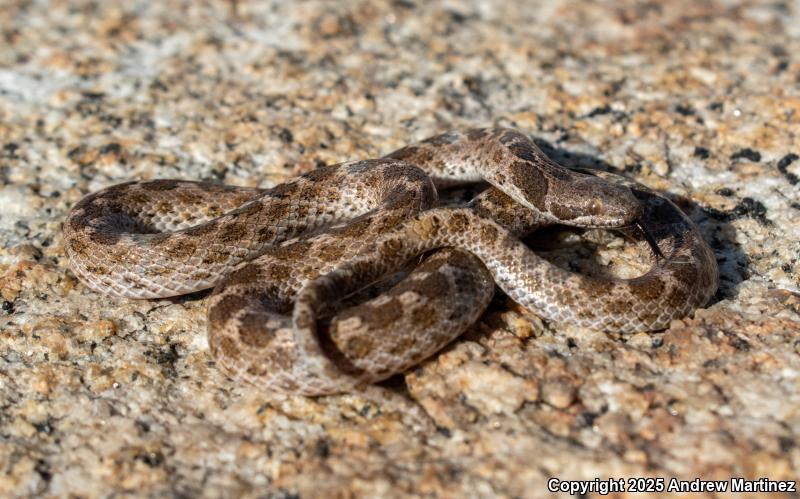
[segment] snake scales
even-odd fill
[[[177,180],[131,182],[113,186],[85,197],[71,210],[64,225],[65,246],[72,269],[92,290],[130,298],[156,298],[183,294],[216,286],[209,300],[209,346],[219,365],[234,375],[271,390],[292,391],[311,395],[347,391],[408,369],[452,341],[483,313],[497,284],[516,302],[554,322],[567,322],[601,330],[627,332],[658,329],[704,305],[717,288],[718,272],[713,254],[692,222],[671,202],[640,185],[609,173],[583,174],[566,169],[548,159],[525,135],[509,129],[493,128],[449,132],[412,144],[381,158],[322,167],[268,190]],[[617,229],[641,245],[653,246],[652,268],[635,279],[595,278],[568,272],[535,255],[518,237],[549,224]],[[429,255],[406,278],[372,299],[339,311],[333,305],[423,254]],[[438,207],[436,188],[484,179],[492,186],[463,207]]]

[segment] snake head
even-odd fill
[[[548,193],[547,210],[556,218],[558,223],[575,226],[598,228],[612,228],[629,226],[636,223],[642,216],[643,210],[639,201],[628,187],[612,183],[594,176],[576,174],[575,178],[567,182],[559,182],[556,192]]]

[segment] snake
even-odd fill
[[[509,298],[553,324],[572,324],[600,331],[624,333],[661,330],[707,303],[718,287],[718,268],[713,252],[692,220],[665,196],[624,177],[609,172],[567,169],[552,160],[526,135],[514,129],[495,127],[448,131],[408,145],[382,157],[319,167],[271,188],[240,187],[201,181],[165,179],[135,181],[114,185],[84,197],[70,210],[63,225],[64,246],[72,272],[93,291],[132,299],[157,299],[214,288],[208,299],[208,345],[215,362],[225,373],[265,390],[314,396],[354,391],[410,369],[446,346],[481,318],[498,286]],[[580,274],[560,267],[537,254],[520,239],[542,227],[556,225],[617,231],[644,250],[650,260],[648,272],[631,279]],[[490,186],[466,203],[441,205],[440,190],[481,181]]]

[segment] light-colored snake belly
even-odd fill
[[[201,182],[161,180],[120,184],[87,196],[72,209],[64,225],[65,245],[72,269],[92,290],[130,298],[156,298],[183,294],[216,286],[209,300],[209,346],[219,366],[267,390],[291,391],[311,395],[349,391],[408,369],[442,348],[478,319],[493,295],[495,282],[512,299],[550,321],[572,323],[600,330],[627,332],[657,330],[703,306],[717,289],[718,273],[715,257],[693,223],[670,201],[636,183],[608,173],[585,174],[566,169],[548,159],[523,133],[498,128],[448,132],[405,147],[382,158],[322,167],[271,189],[241,188]],[[551,223],[619,230],[638,244],[655,248],[650,271],[634,279],[596,278],[568,272],[539,257],[517,238]],[[438,207],[436,187],[486,180],[492,186],[463,207]],[[419,259],[423,260],[405,278],[365,302],[342,308],[342,300]]]

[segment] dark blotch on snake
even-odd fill
[[[189,236],[194,237],[200,237],[205,236],[212,233],[216,231],[218,226],[218,221],[211,221],[185,229],[184,233]]]
[[[253,216],[258,214],[262,211],[262,207],[261,203],[257,202],[250,202],[239,208],[235,209],[233,213],[246,216]]]
[[[251,284],[264,278],[263,267],[251,262],[244,265],[229,273],[221,284],[225,286],[233,286]]]
[[[103,230],[94,230],[89,234],[89,238],[91,241],[101,245],[110,246],[115,245],[121,239],[121,234],[116,232],[111,232]]]
[[[228,224],[221,227],[217,235],[217,240],[224,244],[229,243],[227,244],[235,243],[244,239],[248,232],[248,226],[245,220],[239,219],[234,222],[233,220]]]
[[[69,248],[73,253],[77,255],[86,256],[87,246],[85,242],[80,239],[76,238],[69,241]]]
[[[393,152],[385,157],[400,160],[404,160],[408,158],[417,154],[419,148],[414,146],[407,146]]]
[[[288,244],[282,244],[276,247],[270,248],[267,252],[275,257],[285,261],[297,261],[306,259],[308,252],[312,245],[311,242],[304,240],[299,240]]]
[[[346,251],[347,247],[340,242],[342,241],[335,241],[331,240],[322,245],[317,248],[317,255],[322,261],[329,262],[337,261]]]
[[[478,129],[471,129],[467,131],[467,136],[468,140],[472,141],[476,141],[482,139],[488,135],[488,133],[485,128],[480,128]]]
[[[429,297],[436,297],[446,295],[450,290],[450,284],[447,278],[439,272],[430,272],[421,280],[412,281],[413,285],[412,289],[424,296]]]
[[[324,167],[320,167],[307,173],[303,177],[308,180],[315,182],[321,182],[326,180],[336,175],[336,167],[326,166]]]
[[[212,353],[216,355],[220,351],[225,357],[235,359],[240,356],[240,352],[235,341],[227,336],[220,337],[217,342],[210,342],[209,346]]]
[[[585,291],[588,296],[595,298],[605,298],[613,291],[614,285],[612,282],[604,281],[592,278],[587,278],[578,282],[581,290]]]
[[[265,326],[266,320],[264,314],[254,313],[247,313],[239,319],[238,326],[238,334],[243,343],[259,349],[263,349],[269,346],[274,339],[274,332],[266,331]]]
[[[658,277],[657,277],[634,280],[629,285],[629,290],[631,294],[638,297],[643,300],[651,301],[660,297],[663,293],[666,287],[662,279]]]
[[[458,133],[448,132],[428,138],[422,141],[422,143],[429,144],[435,146],[442,146],[449,145],[457,141],[459,137]]]
[[[290,267],[280,264],[276,263],[269,266],[268,270],[270,277],[274,280],[279,281],[283,281],[287,279],[291,276],[291,271]]]
[[[228,294],[223,297],[214,305],[209,308],[208,318],[211,325],[216,328],[220,328],[237,313],[252,303],[252,300],[236,294]]]
[[[180,181],[169,179],[161,179],[145,182],[140,184],[143,189],[153,191],[163,191],[172,190],[178,187]]]
[[[366,234],[372,224],[372,216],[363,216],[360,218],[356,219],[352,222],[348,223],[345,227],[338,232],[339,235],[350,238],[360,237]]]
[[[686,301],[688,296],[686,292],[679,287],[674,287],[668,294],[666,298],[667,303],[671,306],[677,308],[684,304]]]
[[[516,161],[510,167],[509,171],[514,183],[518,186],[528,202],[541,211],[545,211],[545,198],[548,192],[548,181],[534,165],[521,161]]]
[[[523,142],[528,140],[526,136],[517,131],[508,129],[504,129],[501,133],[499,140],[500,143],[508,147],[518,142]]]
[[[428,304],[419,304],[411,310],[411,321],[417,326],[421,328],[427,328],[436,323],[439,317],[436,309]]]
[[[282,199],[293,198],[297,192],[300,188],[300,181],[296,180],[277,185],[269,190],[269,195],[277,199]]]
[[[469,220],[467,216],[463,213],[458,212],[454,212],[447,220],[448,228],[453,231],[457,233],[463,232],[468,230],[469,224]]]

